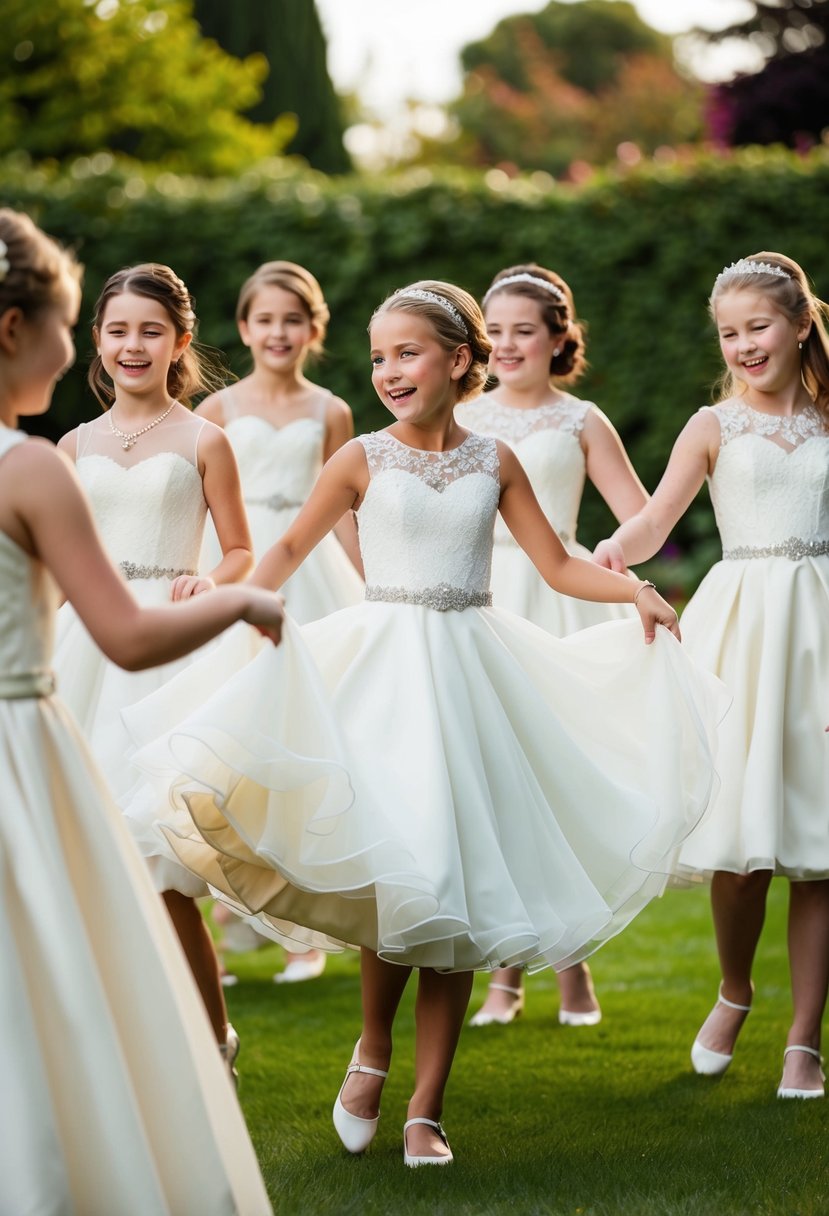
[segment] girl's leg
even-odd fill
[[[206,1008],[214,1033],[220,1046],[225,1046],[227,1039],[227,1013],[220,977],[220,966],[209,930],[194,899],[173,890],[163,892],[163,898]]]
[[[522,1011],[524,1002],[523,981],[523,968],[511,967],[493,971],[484,1003],[471,1020],[470,1024],[476,1026],[484,1026],[495,1022],[506,1025]]]
[[[721,995],[735,1004],[750,1006],[753,993],[751,974],[757,946],[764,921],[767,894],[772,875],[771,870],[759,870],[745,875],[719,871],[714,874],[711,886],[711,900],[717,946],[722,976]],[[710,1051],[730,1055],[747,1013],[717,1002],[699,1032],[698,1042]]]
[[[787,1040],[787,1046],[798,1045],[820,1050],[822,1020],[829,988],[829,880],[811,882],[799,881],[790,883],[788,939],[793,1005],[793,1019]],[[822,1085],[820,1062],[805,1052],[793,1052],[785,1057],[783,1087],[802,1089],[820,1089]]]
[[[577,1025],[581,1024],[586,1025],[592,1024],[601,1017],[600,1006],[595,994],[590,970],[587,964],[582,961],[558,973],[557,978],[560,995],[560,1021],[566,1021],[566,1014],[591,1015],[590,1020],[580,1021],[577,1015],[572,1024]]]
[[[407,982],[411,973],[411,967],[392,964],[380,959],[373,951],[363,948],[361,952],[361,979],[363,1022],[357,1055],[360,1063],[373,1068],[388,1070],[392,1051],[392,1025]],[[378,1116],[383,1079],[367,1073],[351,1073],[345,1082],[340,1099],[347,1112],[363,1119],[374,1119]]]
[[[420,972],[415,1012],[416,1029],[415,1089],[408,1106],[408,1118],[423,1117],[439,1122],[441,1116],[445,1089],[469,1002],[473,977],[471,972],[446,974],[423,968]],[[434,1130],[423,1124],[416,1124],[407,1130],[407,1151],[414,1156],[442,1156],[448,1153],[446,1146]]]

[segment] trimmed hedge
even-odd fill
[[[784,151],[751,149],[727,158],[705,155],[685,164],[645,166],[624,176],[602,175],[579,189],[557,186],[545,175],[508,181],[504,175],[434,174],[423,168],[397,177],[330,179],[279,161],[234,181],[208,181],[122,171],[106,154],[76,163],[69,175],[50,175],[13,161],[0,166],[0,203],[30,211],[46,230],[74,248],[86,266],[86,314],[79,328],[79,365],[58,387],[54,408],[42,426],[54,438],[97,408],[83,384],[83,372],[90,353],[88,310],[103,280],[118,267],[145,260],[168,261],[196,294],[201,340],[226,352],[232,371],[243,375],[248,366],[232,320],[237,292],[243,279],[264,259],[287,258],[308,266],[320,280],[333,313],[325,360],[309,373],[351,403],[359,431],[386,424],[371,388],[365,329],[372,310],[389,291],[419,277],[448,278],[480,295],[497,269],[526,259],[557,269],[572,285],[580,315],[587,321],[590,372],[577,391],[599,403],[616,425],[646,486],[655,487],[677,433],[689,415],[708,400],[721,363],[705,305],[714,276],[725,263],[760,249],[782,250],[802,263],[824,296],[829,294],[829,249],[823,232],[829,208],[829,155],[823,149],[801,158]],[[718,553],[712,516],[706,502],[693,510],[676,531],[677,541],[690,556],[675,567],[686,592]],[[588,545],[606,534],[612,522],[603,502],[588,488],[580,533]]]

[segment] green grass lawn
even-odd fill
[[[241,983],[228,991],[229,1012],[242,1037],[241,1101],[276,1212],[310,1214],[536,1214],[547,1216],[739,1216],[743,1214],[829,1215],[829,1103],[775,1100],[790,1009],[785,948],[786,884],[773,883],[768,918],[757,962],[755,1004],[727,1076],[717,1081],[692,1074],[689,1047],[716,994],[717,972],[706,891],[672,893],[649,907],[630,929],[595,956],[592,966],[605,1017],[597,1028],[559,1028],[555,979],[548,971],[529,979],[526,1014],[513,1025],[463,1031],[443,1117],[456,1159],[450,1168],[409,1170],[402,1165],[401,1131],[413,1078],[413,979],[398,1018],[393,1066],[384,1091],[379,1133],[365,1157],[353,1158],[340,1146],[331,1124],[330,1111],[359,1029],[359,975],[356,955],[333,956],[319,981],[278,987],[270,981],[282,958],[275,946],[228,958]],[[487,976],[476,977],[473,1009],[481,1002]]]

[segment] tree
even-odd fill
[[[0,76],[0,154],[24,149],[35,160],[65,161],[107,150],[179,171],[211,175],[236,172],[255,162],[280,153],[291,132],[284,121],[257,126],[240,115],[258,100],[267,65],[262,55],[239,61],[202,36],[187,0],[5,0],[0,33],[0,61],[6,65]]]
[[[286,150],[305,158],[311,166],[328,173],[345,173],[353,167],[343,144],[344,124],[340,103],[327,70],[325,38],[313,0],[280,0],[278,5],[264,4],[259,0],[195,0],[195,15],[204,33],[215,40],[227,51],[241,59],[257,51],[265,56],[270,69],[263,82],[260,100],[245,113],[254,122],[271,122],[286,113],[296,116],[296,131]]]

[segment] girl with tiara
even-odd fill
[[[256,559],[287,529],[310,494],[324,462],[353,435],[353,419],[347,403],[307,379],[303,369],[309,356],[321,355],[330,313],[318,281],[308,270],[290,261],[271,261],[260,266],[241,288],[235,314],[239,332],[253,359],[253,371],[242,380],[204,399],[195,412],[223,427],[237,458]],[[362,570],[353,515],[349,510],[337,524],[334,536],[325,538],[282,590],[292,618],[301,625],[360,601],[363,595]],[[315,978],[324,970],[325,953],[311,950],[304,954],[288,954],[285,970],[274,977],[277,982],[292,982]],[[202,565],[214,566],[217,556],[215,532],[207,526]]]
[[[482,386],[491,349],[480,310],[468,293],[447,283],[424,281],[398,291],[377,308],[370,326],[372,383],[394,420],[388,429],[349,442],[328,461],[304,509],[259,563],[254,582],[280,587],[348,509],[359,509],[360,541],[367,578],[366,601],[301,629],[341,728],[339,752],[315,751],[330,767],[315,785],[292,789],[295,757],[315,755],[309,688],[285,669],[293,651],[282,647],[276,667],[265,650],[173,731],[145,746],[136,757],[174,798],[187,800],[191,831],[170,837],[180,858],[232,901],[312,946],[361,946],[363,1025],[332,1113],[336,1130],[349,1152],[364,1152],[376,1133],[382,1084],[389,1068],[395,1013],[412,969],[418,968],[415,1085],[402,1135],[406,1165],[444,1164],[453,1158],[440,1123],[443,1097],[476,968],[571,966],[619,931],[662,887],[672,852],[705,809],[713,782],[710,743],[721,695],[719,684],[689,663],[673,636],[677,616],[650,584],[612,573],[568,554],[538,505],[518,460],[506,444],[461,429],[453,410]],[[560,641],[515,615],[488,607],[493,528],[497,511],[555,589],[595,601],[633,603],[642,621],[615,621]],[[346,798],[337,764],[348,772],[354,796]]]
[[[271,1210],[236,1100],[212,1044],[211,1031],[174,936],[137,851],[74,722],[57,696],[49,666],[58,584],[107,656],[133,670],[174,660],[242,617],[278,641],[281,611],[277,599],[250,587],[229,587],[180,605],[140,607],[105,553],[72,466],[45,440],[27,440],[16,422],[47,410],[55,382],[74,358],[72,335],[80,299],[78,266],[24,215],[3,209],[0,216],[0,742],[4,795],[0,807],[0,908],[4,930],[0,944],[0,1037],[4,1050],[0,1129],[0,1211],[22,1216],[48,1212],[127,1216],[195,1212],[203,1216],[263,1216]]]
[[[243,579],[253,564],[251,544],[233,451],[221,429],[193,415],[186,404],[191,395],[212,383],[216,375],[192,343],[196,324],[193,301],[185,285],[168,266],[149,263],[118,271],[106,282],[94,310],[93,335],[98,354],[89,369],[89,383],[105,411],[101,417],[66,434],[58,445],[74,462],[107,549],[143,605],[186,600],[214,586]],[[64,693],[117,800],[124,807],[137,778],[129,762],[130,740],[119,712],[157,688],[191,660],[139,672],[124,672],[101,652],[71,604],[60,611],[56,666]],[[216,1037],[231,1066],[239,1042],[228,1024],[215,949],[195,898],[209,892],[175,861],[155,827],[158,808],[150,801],[131,801],[130,826],[166,904],[204,1000]],[[220,543],[220,558],[208,576],[197,573],[206,513],[210,511]]]
[[[566,388],[578,381],[586,365],[584,335],[576,316],[571,289],[559,275],[534,264],[513,266],[497,273],[482,304],[492,351],[489,371],[499,380],[497,389],[459,406],[455,416],[462,427],[497,438],[513,447],[527,473],[539,503],[570,554],[591,557],[575,540],[579,506],[586,476],[590,478],[620,522],[642,509],[648,498],[631,465],[615,429],[599,408],[572,395]],[[559,594],[548,585],[501,519],[496,522],[492,567],[494,604],[514,612],[559,637],[599,622],[630,615],[631,609],[618,605],[590,603]],[[558,1019],[562,1025],[593,1026],[602,1018],[586,962],[558,973],[561,1002]],[[507,969],[493,974],[485,1003],[469,1022],[473,1026],[510,1023],[524,1008],[521,970]]]
[[[706,576],[683,614],[683,632],[689,652],[724,681],[735,700],[723,724],[718,763],[721,785],[710,815],[682,846],[677,865],[678,874],[709,880],[721,976],[718,999],[693,1044],[691,1059],[696,1072],[719,1076],[729,1067],[738,1035],[753,1002],[752,967],[773,875],[790,879],[789,944],[793,1007],[778,1097],[813,1098],[824,1096],[819,1040],[829,978],[829,755],[822,731],[829,648],[829,344],[825,324],[826,306],[815,297],[800,266],[782,254],[762,252],[731,264],[716,279],[709,302],[725,365],[720,402],[697,412],[679,436],[664,476],[650,503],[596,549],[596,560],[619,569],[655,554],[707,478],[723,547],[723,557]]]

